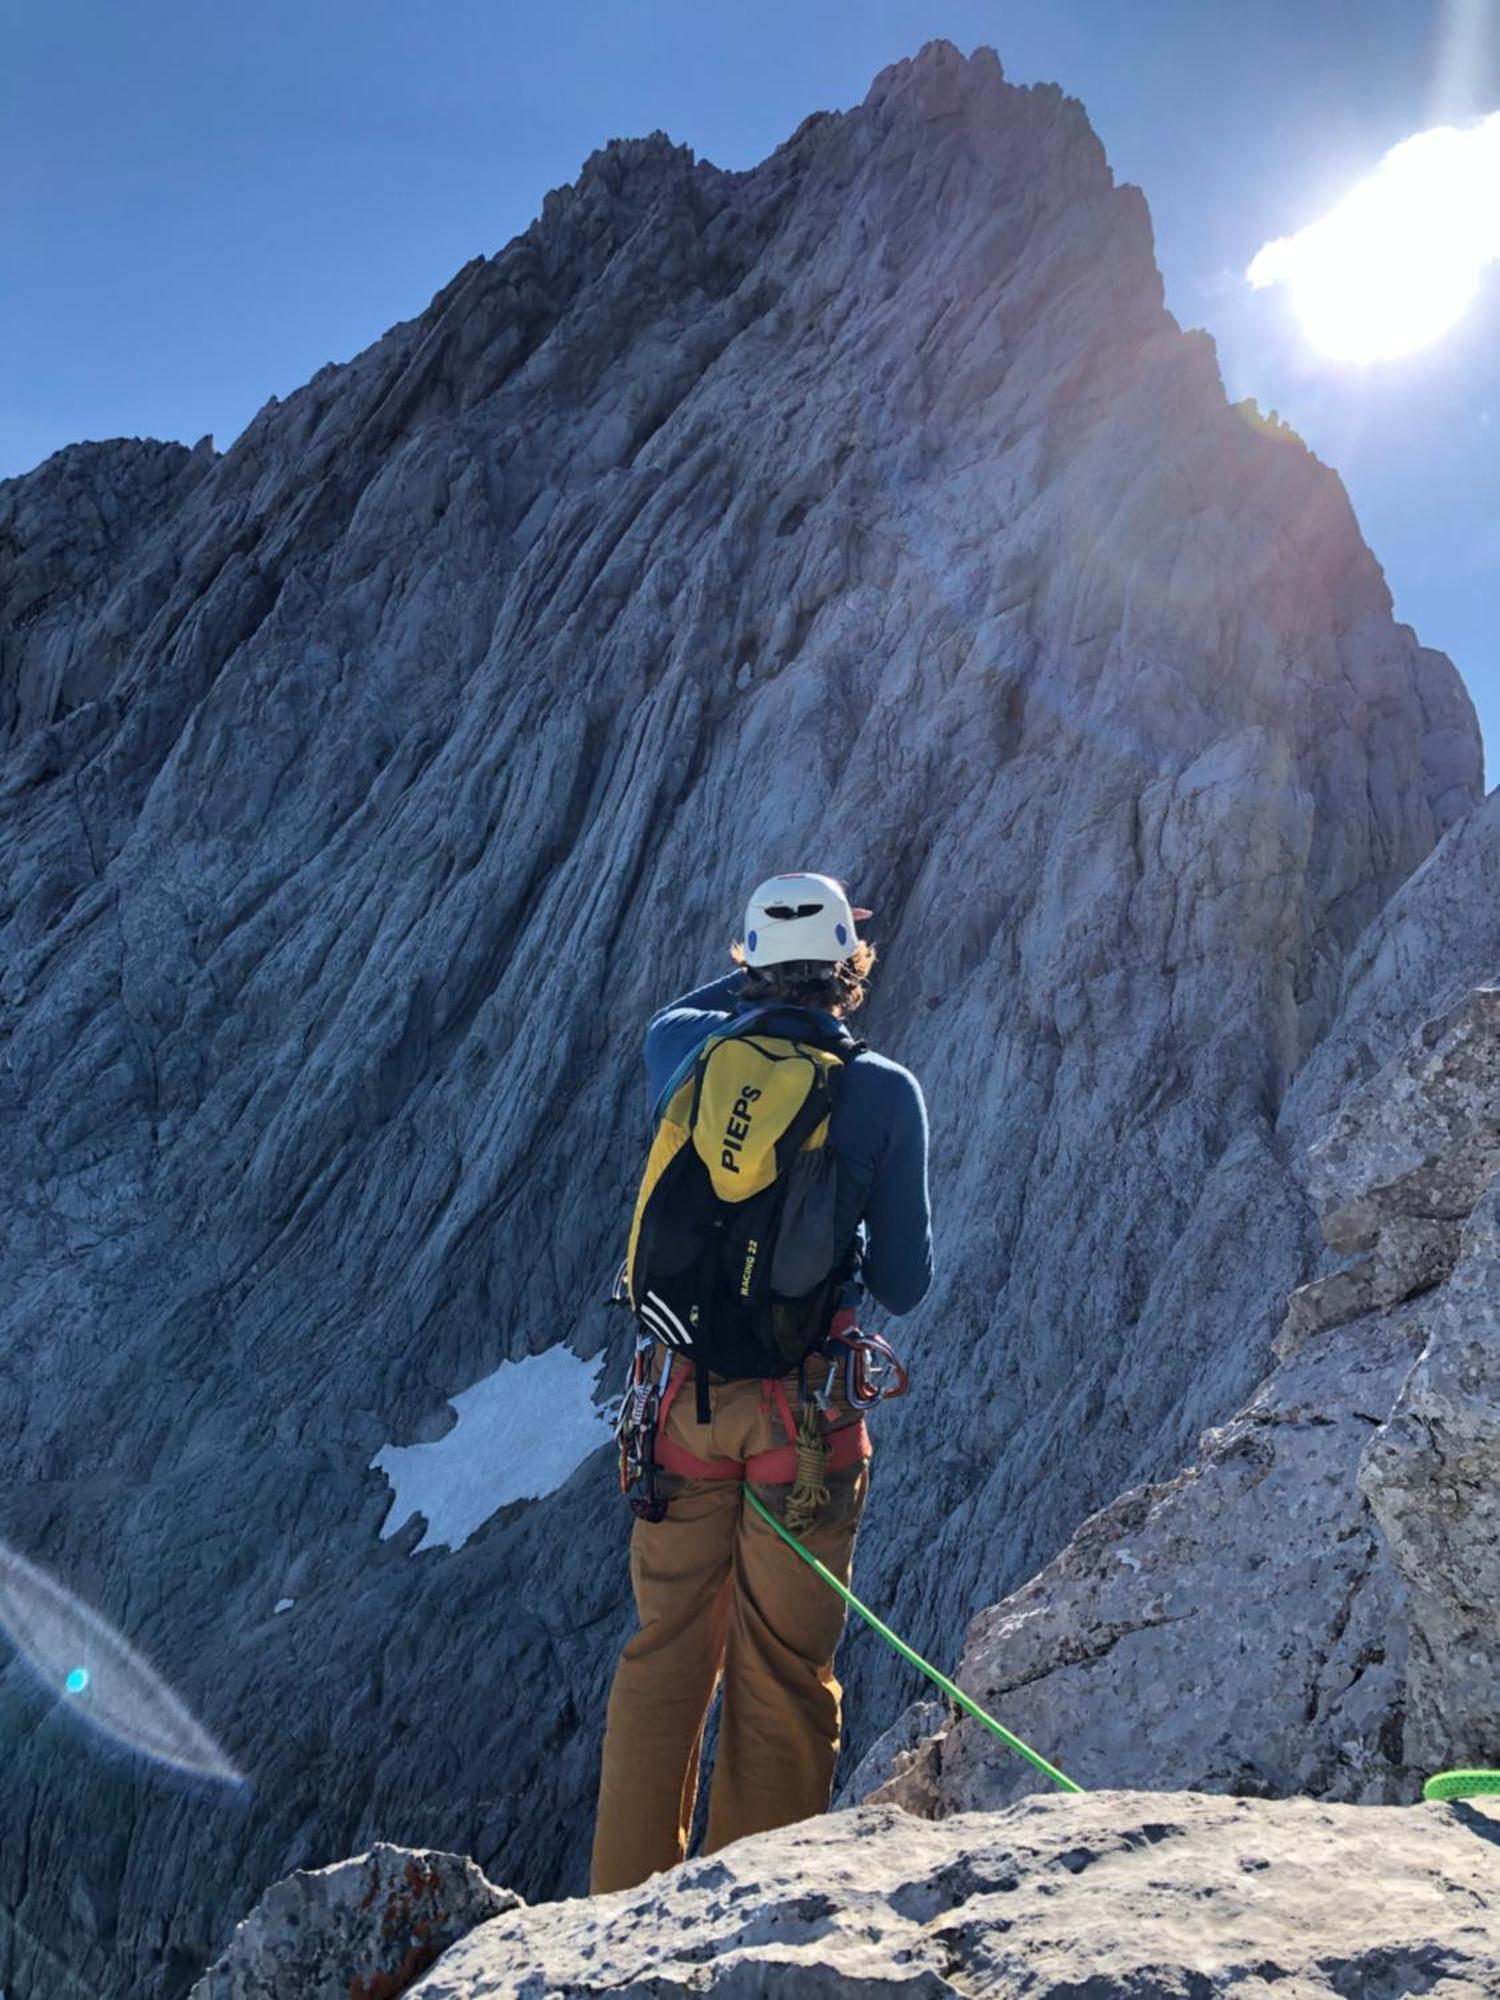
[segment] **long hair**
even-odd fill
[[[747,971],[740,997],[752,1002],[775,1001],[789,1005],[811,1007],[843,1016],[854,1012],[865,1002],[866,983],[876,961],[875,947],[860,939],[846,958],[837,962],[813,961],[792,961],[761,967],[750,967],[743,943],[737,940],[730,945],[731,959]]]

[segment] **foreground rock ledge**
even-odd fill
[[[478,1925],[408,1990],[426,2000],[574,2000],[607,1993],[615,2000],[711,1995],[738,2000],[809,2000],[813,1996],[1026,1996],[1026,2000],[1204,2000],[1207,1995],[1357,1995],[1369,2000],[1421,1992],[1433,2000],[1477,2000],[1500,1991],[1500,1822],[1476,1806],[1362,1807],[1172,1794],[1101,1792],[1078,1798],[1031,1798],[1000,1811],[923,1823],[891,1807],[868,1807],[757,1838],[617,1896],[521,1908]]]
[[[187,2000],[397,2000],[447,1947],[477,1924],[520,1905],[515,1892],[492,1885],[469,1857],[378,1843],[367,1852],[318,1870],[299,1870],[273,1886],[237,1928],[227,1950],[194,1987]]]

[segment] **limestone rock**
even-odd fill
[[[1481,2000],[1500,1984],[1500,1823],[1464,1805],[1368,1810],[1339,1806],[1100,1791],[1083,1798],[1032,1799],[1008,1810],[923,1824],[891,1809],[868,1808],[751,1839],[622,1894],[519,1910],[469,1932],[412,1991],[415,2000],[669,2000],[669,1996],[778,2000],[966,1996],[966,2000],[1207,2000],[1215,1994],[1250,2000],[1277,1989],[1306,1998],[1424,1992],[1439,2000]]]
[[[1455,1272],[1425,1310],[1426,1345],[1389,1419],[1367,1446],[1360,1482],[1412,1592],[1407,1759],[1421,1769],[1500,1764],[1500,1722],[1495,1695],[1500,1683],[1500,1284],[1500,1180],[1494,1180],[1463,1227],[1461,1256]]]
[[[1231,1422],[1204,1435],[1192,1466],[1171,1481],[1131,1491],[1084,1524],[1057,1558],[970,1627],[958,1676],[960,1686],[1082,1785],[1196,1789],[1271,1796],[1303,1792],[1336,1799],[1377,1801],[1413,1793],[1402,1764],[1407,1596],[1355,1487],[1361,1454],[1413,1361],[1412,1330],[1400,1315],[1344,1328],[1279,1369]],[[871,1796],[928,1816],[991,1808],[1047,1784],[976,1722],[959,1715],[906,1755],[895,1754]]]
[[[167,597],[173,579],[160,551],[151,552],[158,523],[186,502],[210,469],[214,453],[150,440],[82,445],[54,456],[29,477],[0,482],[0,748],[8,750],[39,734],[67,755],[68,717],[106,699],[142,626]]]
[[[946,1698],[927,1698],[912,1702],[900,1714],[894,1723],[879,1736],[837,1790],[833,1802],[836,1810],[863,1803],[887,1781],[893,1768],[910,1764],[913,1752],[925,1752],[932,1739],[944,1733],[951,1715]],[[936,1797],[920,1805],[910,1793],[900,1799],[906,1809],[935,1817]]]
[[[1459,820],[1358,941],[1344,968],[1337,1020],[1308,1056],[1289,1090],[1279,1126],[1299,1152],[1313,1148],[1351,1096],[1405,1051],[1419,1067],[1432,1049],[1425,1037],[1429,1022],[1440,1037],[1454,1009],[1462,1007],[1472,992],[1493,986],[1500,963],[1500,791],[1498,787],[1469,815]],[[1399,1138],[1400,1121],[1385,1120],[1383,1145],[1390,1143],[1393,1121]]]
[[[519,1907],[520,1897],[489,1882],[469,1857],[405,1849],[381,1843],[367,1853],[318,1870],[300,1870],[268,1891],[237,1929],[227,1950],[193,1987],[189,2000],[394,2000],[409,1990],[445,1949],[478,1924]]]
[[[1445,1017],[1425,1023],[1406,1050],[1346,1100],[1329,1130],[1308,1155],[1308,1191],[1319,1204],[1324,1238],[1336,1252],[1368,1251],[1362,1261],[1294,1291],[1276,1348],[1285,1356],[1313,1332],[1426,1291],[1448,1277],[1459,1257],[1459,1227],[1500,1168],[1500,989],[1485,987],[1472,992]]]
[[[1325,1138],[1308,1154],[1308,1189],[1320,1207],[1325,1238],[1338,1251],[1365,1248],[1388,1218],[1464,1218],[1500,1167],[1500,988],[1484,987],[1470,993],[1444,1017],[1425,1023],[1406,1050],[1345,1102]]]
[[[1392,1268],[1392,1241],[1426,1241],[1430,1249],[1408,1272],[1407,1291],[1430,1291],[1419,1316],[1425,1343],[1390,1416],[1366,1449],[1360,1480],[1413,1594],[1406,1759],[1420,1769],[1494,1761],[1500,1754],[1494,1695],[1500,1671],[1500,1629],[1494,1611],[1500,1586],[1500,1163],[1500,989],[1484,985],[1423,1026],[1408,1047],[1351,1096],[1310,1158],[1313,1190],[1325,1209],[1324,1229],[1335,1249],[1375,1246],[1361,1270]]]
[[[1375,1232],[1371,1253],[1358,1263],[1300,1286],[1289,1296],[1287,1316],[1275,1342],[1276,1355],[1288,1360],[1310,1335],[1367,1313],[1393,1306],[1441,1282],[1452,1270],[1460,1253],[1457,1223],[1443,1218],[1397,1215],[1383,1219]]]
[[[1500,1761],[1493,1697],[1500,1661],[1493,1608],[1500,1586],[1500,1279],[1495,1140],[1500,1108],[1500,994],[1486,984],[1416,1028],[1371,1080],[1353,1088],[1309,1158],[1308,1174],[1340,1249],[1375,1243],[1364,1263],[1297,1290],[1277,1345],[1281,1364],[1231,1423],[1205,1433],[1191,1467],[1169,1483],[1131,1491],[1087,1522],[1052,1564],[970,1627],[960,1684],[1081,1781],[1375,1800],[1412,1797],[1436,1767]],[[893,1730],[883,1776],[873,1756],[862,1770],[871,1794],[927,1816],[993,1806],[1041,1782],[974,1722],[962,1716],[909,1745]]]

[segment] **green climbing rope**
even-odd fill
[[[1426,1781],[1423,1792],[1424,1799],[1430,1802],[1457,1800],[1486,1795],[1500,1795],[1500,1770],[1484,1769],[1459,1769],[1435,1774]]]
[[[743,1489],[752,1506],[802,1559],[903,1658],[922,1672],[956,1704],[1063,1791],[1079,1794],[1083,1789],[995,1719],[962,1690],[901,1640],[777,1519],[748,1484]],[[1496,1779],[1495,1789],[1500,1789],[1500,1778]]]

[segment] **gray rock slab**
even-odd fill
[[[1275,1373],[1234,1420],[1206,1434],[1192,1466],[1173,1480],[1127,1493],[1082,1526],[1064,1551],[1017,1592],[974,1619],[964,1649],[958,1684],[1012,1730],[1084,1786],[1188,1788],[1265,1795],[1308,1793],[1346,1800],[1412,1797],[1417,1785],[1402,1769],[1407,1594],[1356,1486],[1361,1453],[1393,1402],[1421,1337],[1397,1315],[1329,1335]],[[973,1720],[960,1714],[921,1744],[896,1749],[885,1780],[870,1794],[927,1815],[991,1808],[1048,1783]]]
[[[1054,1562],[970,1627],[959,1677],[966,1690],[1082,1781],[1376,1800],[1412,1797],[1433,1769],[1500,1759],[1493,1698],[1500,1666],[1493,1607],[1500,1589],[1500,1186],[1488,1157],[1500,1093],[1500,1015],[1488,985],[1417,1028],[1371,1080],[1351,1088],[1315,1152],[1326,1214],[1347,1245],[1355,1205],[1368,1219],[1373,1248],[1362,1262],[1295,1290],[1276,1348],[1280,1363],[1234,1420],[1205,1434],[1193,1464],[1175,1480],[1128,1493],[1085,1523]],[[872,1793],[928,1816],[993,1805],[1043,1783],[970,1718],[960,1716],[914,1740],[898,1728],[860,1770]]]
[[[1324,1240],[1335,1253],[1368,1252],[1360,1260],[1294,1290],[1275,1348],[1285,1358],[1314,1332],[1429,1290],[1450,1275],[1460,1255],[1460,1226],[1500,1169],[1500,989],[1486,985],[1470,992],[1443,1016],[1424,1022],[1405,1047],[1366,1082],[1351,1091],[1306,1159],[1309,1193],[1318,1204]]]
[[[1500,1617],[1500,1221],[1500,1186],[1496,1180],[1463,1226],[1461,1259],[1449,1281],[1425,1305],[1426,1344],[1387,1422],[1367,1444],[1360,1482],[1389,1543],[1392,1556],[1411,1588],[1411,1682],[1406,1755],[1421,1768],[1500,1765]]]
[[[1080,2000],[1260,2000],[1271,1993],[1385,2000],[1419,1991],[1442,2000],[1484,2000],[1500,1986],[1500,1822],[1469,1806],[1359,1807],[1102,1791],[1083,1798],[1028,1800],[1006,1811],[963,1815],[934,1824],[872,1806],[755,1838],[621,1895],[529,1908],[472,1930],[411,1992],[422,2000],[647,2000],[706,1995],[722,2000],[942,2000]]]
[[[1453,1219],[1387,1214],[1374,1227],[1376,1240],[1370,1254],[1354,1264],[1298,1287],[1289,1297],[1287,1314],[1273,1348],[1279,1358],[1290,1358],[1309,1336],[1371,1312],[1393,1306],[1441,1282],[1452,1270],[1459,1256],[1459,1226]]]
[[[1498,787],[1453,827],[1365,931],[1344,964],[1338,1017],[1299,1070],[1279,1118],[1280,1129],[1299,1155],[1323,1138],[1330,1122],[1354,1092],[1405,1051],[1418,1067],[1431,1052],[1412,1043],[1428,1022],[1442,1023],[1477,990],[1494,986],[1500,966],[1500,791]]]
[[[1404,1050],[1343,1102],[1324,1137],[1308,1152],[1308,1191],[1319,1206],[1324,1235],[1333,1248],[1347,1251],[1367,1246],[1386,1217],[1463,1218],[1500,1168],[1500,988],[1490,986],[1471,991],[1444,1016],[1426,1023]]]
[[[833,1801],[835,1809],[845,1809],[863,1802],[888,1779],[893,1765],[946,1730],[953,1712],[946,1697],[913,1701],[873,1743],[851,1772],[841,1780]],[[908,1810],[913,1809],[910,1799],[901,1800]]]
[[[236,1930],[227,1950],[193,1987],[189,2000],[346,2000],[393,2000],[409,1990],[445,1949],[479,1923],[520,1907],[520,1897],[489,1882],[469,1857],[401,1848],[383,1842],[364,1854],[315,1870],[300,1870],[271,1888]]]

